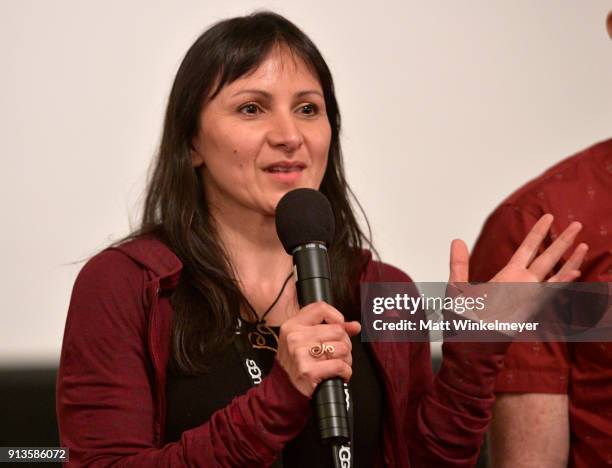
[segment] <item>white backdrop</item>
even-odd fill
[[[357,3],[353,1],[156,1],[0,0],[0,117],[2,241],[0,364],[56,363],[72,284],[83,259],[126,233],[137,218],[146,172],[159,138],[164,106],[175,71],[188,47],[203,30],[217,20],[267,7],[285,15],[308,33],[322,51],[333,71],[343,118],[343,145],[349,178],[373,225],[374,239],[384,260],[403,268],[417,281],[444,281],[447,276],[448,249],[451,238],[460,237],[472,245],[487,214],[510,192],[561,158],[612,135],[612,45],[603,27],[610,0],[400,1]]]

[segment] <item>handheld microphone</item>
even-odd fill
[[[299,306],[303,307],[318,300],[333,304],[333,298],[331,288],[331,277],[327,247],[333,239],[335,226],[333,213],[330,203],[321,192],[311,189],[297,189],[287,193],[279,202],[276,211],[276,227],[278,235],[287,253],[293,256],[294,269]],[[313,396],[315,417],[322,441],[333,445],[346,444],[350,439],[349,421],[345,400],[343,382],[339,377],[323,381],[319,384]]]

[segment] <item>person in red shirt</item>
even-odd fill
[[[495,404],[490,441],[491,457],[496,466],[596,467],[612,464],[612,343],[573,343],[547,342],[543,343],[514,343],[509,348],[503,369],[496,381],[497,400]],[[612,282],[612,139],[595,145],[559,163],[509,196],[488,218],[476,243],[470,261],[470,276],[472,281],[488,281],[499,266],[505,264],[530,228],[543,213],[551,213],[556,216],[547,244],[553,240],[567,223],[577,220],[585,226],[576,240],[589,244],[580,280],[590,282]]]
[[[66,324],[57,385],[57,409],[61,444],[70,448],[71,466],[279,466],[331,466],[331,457],[312,424],[310,398],[323,379],[338,376],[347,381],[354,410],[354,466],[473,466],[491,415],[494,379],[501,366],[507,343],[445,343],[442,369],[433,378],[428,343],[362,343],[357,337],[361,324],[348,319],[359,317],[359,281],[411,281],[402,271],[373,260],[350,205],[339,140],[340,118],[330,72],[316,46],[294,25],[279,15],[265,12],[219,22],[196,40],[181,63],[169,98],[160,149],[149,184],[141,227],[129,239],[95,256],[84,266],[75,282]],[[337,231],[329,246],[335,306],[317,302],[299,309],[291,276],[292,261],[276,235],[275,210],[281,197],[294,188],[317,189],[330,199]],[[582,226],[574,222],[539,256],[535,255],[553,220],[543,215],[496,279],[508,281],[542,281],[570,246]],[[451,243],[450,281],[465,282],[468,278],[468,252],[462,240]],[[550,280],[569,281],[577,277],[585,250],[579,246]],[[328,350],[323,357],[316,347]]]
[[[612,347],[607,343],[514,343],[508,350],[503,371],[499,374],[496,384],[497,397],[490,435],[490,454],[496,466],[594,467],[612,465]],[[583,265],[581,281],[612,282],[612,139],[593,146],[559,163],[508,197],[487,220],[477,241],[470,261],[472,281],[486,281],[496,272],[496,266],[503,265],[540,213],[548,212],[557,215],[549,243],[566,221],[580,220],[585,226],[578,239],[588,243],[590,250]],[[612,40],[612,10],[606,18],[607,32]]]

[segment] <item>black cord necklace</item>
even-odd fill
[[[244,299],[246,304],[257,319],[255,326],[256,331],[250,332],[247,335],[252,348],[257,349],[266,349],[273,352],[277,352],[278,348],[278,336],[272,328],[266,324],[265,319],[268,314],[279,301],[289,281],[293,275],[292,271],[285,280],[278,294],[272,303],[260,317],[259,316],[254,308],[245,297]],[[267,338],[265,337],[271,335],[273,336],[275,343],[269,344]]]
[[[254,308],[245,297],[246,304],[253,313],[257,318],[257,323],[265,323],[265,318],[278,302],[280,299],[289,281],[293,275],[292,271],[287,277],[284,282],[279,292],[274,300],[271,304],[262,315],[260,318],[259,316]]]

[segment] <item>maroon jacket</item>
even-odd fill
[[[179,442],[164,444],[166,367],[171,349],[172,313],[169,297],[181,271],[181,261],[158,240],[143,239],[101,252],[85,265],[75,282],[66,325],[57,384],[57,407],[61,444],[70,448],[70,465],[111,466],[267,466],[273,462],[285,444],[302,430],[310,411],[310,401],[293,386],[284,370],[276,363],[262,383],[235,399],[226,407],[217,411],[207,423],[184,432]],[[428,343],[370,343],[386,392],[384,420],[384,465],[393,467],[446,466],[471,466],[475,463],[490,416],[495,378],[502,365],[505,344],[449,343],[444,345],[444,358],[440,373],[433,379]],[[370,260],[361,281],[407,282],[411,280],[396,268]]]

